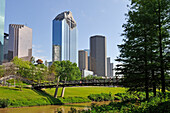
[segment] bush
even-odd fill
[[[0,108],[4,108],[9,106],[11,104],[9,100],[10,99],[0,99]]]
[[[90,100],[99,102],[100,101],[109,101],[113,100],[113,98],[110,92],[109,94],[106,93],[102,93],[100,94],[90,94],[88,97]]]
[[[138,100],[138,96],[133,94],[127,93],[119,93],[115,94],[117,100],[126,101],[132,101],[135,100],[133,101]]]
[[[91,110],[78,110],[74,109],[74,112],[74,113],[78,112],[78,113],[82,112],[81,113],[112,113],[110,112],[117,113],[169,113],[170,109],[170,93],[169,93],[164,97],[165,96],[161,94],[163,93],[158,94],[157,97],[152,97],[148,100],[150,101],[145,101],[145,97],[143,101],[132,101],[136,99],[136,97],[142,97],[138,99],[141,100],[145,94],[142,92],[140,93],[133,94],[133,96],[129,96],[129,93],[125,94],[126,93],[121,94],[123,93],[116,94],[117,97],[120,97],[125,98],[126,101],[128,97],[128,100],[131,99],[131,101],[113,102],[107,105],[101,105],[101,106],[94,104],[91,105]],[[90,95],[92,96],[88,96],[91,98],[95,97],[95,94]],[[131,98],[134,97],[134,99]],[[73,109],[71,110],[72,112],[73,110]]]

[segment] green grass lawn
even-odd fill
[[[90,94],[94,94],[107,93],[111,92],[113,95],[117,93],[125,93],[126,89],[127,90],[126,88],[118,87],[66,87],[65,89],[65,93],[64,97],[76,97],[74,96],[81,97],[86,97],[90,95]],[[52,89],[43,89],[44,91],[53,96],[55,91],[55,88],[50,88]],[[60,96],[61,96],[62,87],[61,89],[60,87],[57,95]]]
[[[11,103],[10,107],[14,107],[27,106],[44,105],[57,104],[57,103],[60,104],[61,102],[57,99],[56,99],[53,97],[41,91],[37,91],[32,89],[26,88],[22,88],[22,91],[19,90],[19,88],[9,87],[0,87],[0,99],[9,99]]]
[[[59,88],[58,97],[57,99],[52,96],[54,96],[55,88],[49,89],[43,89],[43,91],[31,89],[32,88],[22,88],[22,90],[21,92],[19,88],[9,87],[0,87],[0,100],[3,99],[9,99],[10,103],[10,106],[8,107],[16,107],[29,106],[48,105],[52,105],[68,103],[75,103],[88,102],[92,101],[87,98],[90,94],[94,94],[107,93],[111,92],[113,95],[117,93],[123,93],[127,90],[125,88],[109,87],[66,87],[65,92],[65,98],[60,98],[61,94],[62,88]]]

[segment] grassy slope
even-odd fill
[[[57,104],[62,103],[59,100],[52,97],[51,96],[40,91],[36,91],[31,89],[22,88],[22,91],[21,91],[17,88],[0,87],[0,99],[8,99],[10,100],[12,104],[11,106],[14,107],[27,106],[44,105]]]
[[[91,94],[107,93],[111,92],[112,94],[121,93],[125,92],[126,89],[125,88],[101,87],[70,87],[65,89],[65,98],[60,98],[62,97],[57,98],[57,99],[53,97],[55,89],[56,88],[48,89],[44,89],[44,91],[39,91],[27,88],[22,88],[22,91],[19,90],[19,88],[7,87],[0,87],[0,99],[9,99],[12,104],[8,107],[14,107],[29,106],[46,105],[50,105],[66,103],[73,103],[86,102],[90,102],[90,100],[86,97]],[[61,92],[62,88],[59,88],[58,96],[61,96]],[[45,93],[46,92],[48,93]],[[75,97],[76,96],[78,97]]]
[[[90,94],[94,94],[107,93],[111,92],[113,95],[117,93],[123,93],[127,90],[125,88],[115,87],[66,87],[65,92],[65,96],[63,97],[76,97],[74,96],[81,97],[86,97],[90,95]],[[53,89],[44,89],[44,91],[53,96],[55,91],[55,88],[51,88]],[[61,92],[62,88],[59,88],[58,96],[61,96]]]

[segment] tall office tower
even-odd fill
[[[90,70],[90,49],[84,49],[84,51],[87,51],[88,55],[88,70]]]
[[[4,42],[4,26],[5,12],[5,0],[0,0],[0,66],[2,64],[4,56],[3,50]]]
[[[3,62],[8,62],[8,47],[9,43],[8,45],[9,41],[9,34],[5,33],[4,34],[4,45],[3,50],[4,58]]]
[[[113,63],[110,64],[110,69],[111,73],[110,76],[113,77]]]
[[[24,60],[30,61],[30,60],[32,56],[32,29],[24,25],[10,24],[9,27],[9,38],[8,55],[8,60],[10,61],[16,56],[18,56],[18,58],[22,58]]]
[[[113,77],[113,63],[111,63],[110,58],[109,56],[107,59],[107,77]]]
[[[105,36],[95,35],[97,36],[92,36],[90,39],[90,70],[94,72],[94,74],[97,74],[97,76],[107,76],[107,59],[106,54],[107,56],[106,51],[106,40]]]
[[[87,70],[88,70],[88,52],[83,50],[79,50],[79,67],[80,71]]]
[[[53,62],[56,61],[68,60],[75,63],[78,63],[78,53],[77,44],[78,39],[76,23],[73,17],[71,12],[70,11],[66,11],[56,16],[56,17],[53,21],[53,38],[52,42],[53,42],[52,60]]]
[[[111,68],[110,57],[108,57],[107,60],[107,76],[110,77],[111,73]]]

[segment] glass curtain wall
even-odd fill
[[[4,38],[4,26],[5,12],[5,0],[0,0],[0,64],[2,64],[4,55],[3,54]]]

